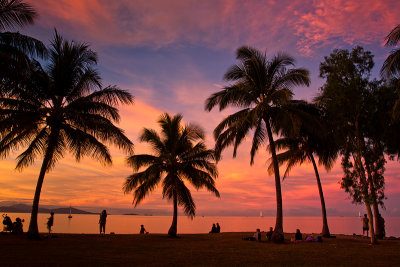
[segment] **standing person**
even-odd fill
[[[270,241],[272,237],[273,232],[273,228],[271,227],[270,227],[268,232],[266,234],[267,240]]]
[[[106,210],[103,210],[100,215],[99,221],[100,229],[100,235],[101,235],[103,231],[104,236],[105,234],[105,230],[106,222],[107,214]]]
[[[367,236],[368,238],[369,230],[369,220],[366,213],[365,215],[364,213],[364,217],[362,219],[363,235],[364,236],[365,231],[367,232]]]
[[[216,233],[220,233],[220,227],[219,223],[216,223]]]
[[[49,234],[49,237],[51,237],[51,229],[54,223],[54,212],[51,212],[47,222],[47,226]]]

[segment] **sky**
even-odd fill
[[[231,110],[205,112],[204,105],[206,98],[228,84],[221,78],[230,66],[236,63],[235,52],[238,47],[245,45],[253,46],[271,56],[283,50],[296,58],[296,67],[305,67],[311,71],[311,86],[294,88],[295,98],[310,100],[318,93],[318,89],[324,82],[319,76],[319,63],[336,48],[347,49],[360,45],[374,54],[376,66],[372,72],[378,77],[379,70],[390,49],[384,46],[384,38],[399,22],[400,1],[396,0],[282,0],[278,1],[266,0],[167,0],[36,0],[30,2],[40,15],[34,24],[19,31],[49,44],[55,29],[66,39],[89,44],[99,57],[98,69],[103,79],[103,86],[115,85],[132,93],[135,97],[134,105],[120,107],[121,117],[120,125],[135,145],[135,154],[150,153],[149,147],[139,142],[138,137],[143,127],[158,129],[156,121],[162,113],[182,114],[185,122],[194,122],[205,128],[207,145],[211,148],[214,144],[212,132],[215,127]],[[41,205],[55,205],[97,209],[116,208],[134,211],[132,194],[123,195],[122,185],[126,177],[134,172],[125,164],[126,155],[112,147],[113,166],[106,167],[88,158],[77,163],[68,153],[45,178],[40,201]],[[237,158],[232,158],[232,149],[227,149],[218,165],[219,175],[216,185],[222,197],[218,198],[205,190],[192,190],[199,215],[236,215],[257,216],[261,210],[265,216],[274,216],[276,207],[274,177],[267,172],[266,163],[270,155],[262,148],[257,155],[254,166],[250,166],[250,138],[239,147]],[[282,182],[284,216],[320,216],[320,202],[313,167],[308,163],[293,169],[289,177]],[[15,170],[15,158],[21,150],[0,162],[0,201],[31,203],[34,193],[41,162],[39,158],[33,166],[20,171]],[[364,206],[353,204],[339,184],[342,174],[339,160],[330,172],[320,169],[328,216],[352,216],[364,211]],[[397,160],[386,165],[386,195],[384,216],[400,216],[400,166]],[[157,189],[136,207],[136,211],[157,214],[171,214],[173,204],[162,198],[161,190]]]

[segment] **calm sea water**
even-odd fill
[[[275,221],[275,217],[227,217],[199,216],[191,220],[187,217],[183,216],[178,216],[178,233],[207,233],[210,231],[212,224],[218,222],[221,226],[221,232],[252,232],[259,228],[263,231],[267,231],[269,227],[274,226]],[[167,233],[172,221],[172,216],[141,216],[119,215],[108,215],[106,229],[106,233],[113,232],[117,234],[138,234],[142,223],[150,233]],[[73,218],[69,219],[67,214],[56,214],[54,220],[53,233],[77,233],[94,234],[99,233],[99,215],[83,215],[73,214]],[[298,228],[305,233],[319,233],[322,229],[321,217],[284,217],[284,232],[294,232]],[[328,222],[331,233],[336,234],[362,234],[362,225],[360,217],[328,217]],[[393,236],[400,237],[400,217],[386,217],[386,230],[387,236]],[[30,218],[30,214],[26,213],[8,213],[13,222],[18,217],[25,219],[24,226],[24,232],[28,227]],[[46,225],[48,214],[39,214],[38,219],[39,232],[47,232]]]

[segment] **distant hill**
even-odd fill
[[[19,213],[30,213],[31,211],[31,206],[23,204],[14,204],[16,205],[6,206],[0,206],[0,212]],[[50,213],[51,211],[55,213],[56,214],[69,214],[70,212],[70,208],[53,208],[55,209],[41,208],[39,206],[39,213]],[[74,208],[71,208],[71,213],[74,214],[94,214],[94,213]]]

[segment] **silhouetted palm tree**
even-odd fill
[[[38,238],[37,215],[41,190],[46,172],[50,171],[65,154],[67,149],[74,155],[77,161],[87,155],[105,164],[112,164],[111,156],[107,147],[103,142],[114,144],[128,153],[132,152],[133,144],[114,123],[119,121],[119,112],[115,106],[119,103],[131,104],[133,100],[131,94],[112,86],[102,89],[99,75],[93,67],[97,62],[97,55],[87,45],[65,41],[56,31],[54,39],[51,44],[49,63],[46,71],[35,61],[31,62],[29,70],[25,70],[27,74],[27,79],[19,83],[20,89],[0,98],[1,110],[0,134],[1,138],[0,147],[0,156],[4,157],[21,147],[27,146],[26,150],[18,156],[17,169],[21,169],[32,164],[37,157],[43,155],[43,160],[33,202],[32,211],[28,234],[32,238]]]
[[[215,158],[214,151],[207,149],[204,143],[204,134],[202,129],[193,125],[181,126],[182,115],[178,115],[171,117],[166,113],[163,114],[158,122],[162,130],[160,135],[154,130],[145,128],[140,137],[140,141],[149,143],[154,151],[154,155],[147,154],[135,155],[128,158],[128,164],[134,168],[135,173],[128,177],[125,182],[123,189],[126,194],[134,190],[134,198],[133,202],[136,206],[144,199],[146,195],[154,190],[162,180],[163,197],[173,201],[173,221],[168,233],[171,236],[176,236],[177,232],[177,223],[178,205],[182,205],[186,214],[191,217],[195,217],[195,203],[189,189],[185,186],[184,179],[197,189],[204,187],[209,191],[219,197],[219,193],[215,187],[215,182],[214,180],[217,176],[217,169],[214,162]],[[141,167],[146,167],[144,171],[137,172]]]
[[[283,242],[283,223],[281,186],[280,177],[274,142],[273,133],[292,132],[298,128],[299,121],[296,116],[291,100],[293,94],[291,90],[293,86],[304,85],[310,85],[309,72],[305,69],[298,68],[294,69],[287,69],[295,63],[294,58],[282,53],[274,56],[271,60],[267,60],[266,54],[251,47],[243,46],[238,49],[236,57],[241,63],[231,67],[224,76],[225,80],[234,83],[207,98],[205,109],[209,111],[218,105],[221,111],[229,106],[240,108],[241,110],[227,117],[215,128],[214,133],[216,140],[216,150],[217,154],[230,145],[234,146],[233,156],[235,157],[237,148],[250,130],[254,129],[251,152],[251,164],[253,164],[255,154],[261,145],[268,140],[271,150],[274,165],[277,207],[276,223],[272,239],[276,242]]]
[[[284,152],[277,154],[278,164],[282,165],[286,163],[286,168],[283,179],[287,177],[292,168],[305,162],[311,162],[313,166],[317,182],[321,202],[322,220],[323,221],[322,234],[325,237],[329,237],[330,233],[328,225],[326,210],[322,187],[318,170],[314,155],[317,155],[319,160],[319,165],[323,165],[327,171],[331,169],[338,155],[338,147],[333,143],[334,138],[328,135],[326,130],[327,128],[317,124],[315,124],[308,128],[302,126],[298,135],[294,137],[283,137],[275,141],[276,148]],[[274,166],[270,159],[270,164],[268,168],[270,174],[274,173]],[[314,116],[318,111],[312,108],[310,111],[314,110]]]

